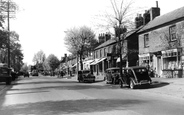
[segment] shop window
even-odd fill
[[[177,63],[177,57],[169,57],[167,58],[163,58],[163,69],[176,69],[180,68],[180,65],[178,63],[180,63],[180,58],[179,58]]]
[[[149,36],[150,35],[146,34],[144,36],[144,47],[149,47]]]
[[[175,26],[171,26],[169,29],[170,42],[171,41],[175,41],[176,39],[176,26],[174,25]]]

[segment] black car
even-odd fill
[[[106,71],[105,78],[104,78],[107,84],[110,84],[108,83],[113,84],[118,84],[119,82],[120,72],[120,68],[118,67],[114,67],[106,69]]]
[[[95,77],[91,71],[89,70],[81,70],[79,71],[78,72],[78,81],[80,82],[84,82],[88,81],[91,82],[95,82]]]
[[[149,86],[152,82],[152,81],[148,73],[148,71],[146,67],[139,66],[135,66],[133,67],[129,67],[124,69],[123,72],[123,77],[120,78],[120,86],[122,87],[124,83],[128,84],[131,89],[133,89],[137,86],[145,85]]]
[[[24,77],[29,77],[29,72],[25,72],[24,75]]]
[[[6,67],[0,67],[0,82],[6,82],[6,85],[10,85],[12,81],[11,70],[10,68]]]

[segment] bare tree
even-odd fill
[[[130,30],[135,27],[134,26],[131,18],[132,14],[131,7],[133,5],[133,1],[132,0],[128,2],[129,1],[124,0],[120,0],[118,3],[116,0],[110,0],[111,5],[112,7],[113,13],[111,14],[106,14],[107,24],[108,22],[107,27],[109,28],[113,28],[114,30],[114,35],[116,39],[117,43],[117,47],[119,52],[116,53],[119,55],[120,59],[120,70],[122,70],[122,53],[126,53],[124,51],[124,43],[127,31],[128,30]],[[120,76],[123,76],[122,71],[120,71]]]
[[[97,41],[95,38],[95,35],[93,31],[92,32],[91,28],[84,26],[83,26],[79,28],[75,28],[69,29],[66,33],[65,40],[65,44],[67,47],[69,52],[70,52],[74,55],[79,56],[81,68],[81,70],[83,70],[83,66],[82,59],[88,54],[85,52],[91,52],[92,48],[94,48],[94,44],[98,42]]]
[[[44,62],[46,58],[45,53],[41,50],[39,51],[34,55],[33,60],[34,63],[43,63]]]

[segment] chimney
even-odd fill
[[[135,19],[135,28],[138,28],[143,25],[143,18],[141,14],[137,14],[137,17]]]
[[[156,1],[156,7],[153,7],[149,10],[150,14],[150,20],[153,20],[155,17],[160,16],[160,8],[158,6],[158,1]]]
[[[156,1],[156,6],[158,9],[158,1]]]
[[[146,25],[150,20],[150,12],[146,10],[145,9],[145,13],[143,15],[143,24]]]
[[[111,37],[112,36],[108,33],[106,33],[105,36],[105,41],[108,41]]]

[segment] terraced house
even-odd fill
[[[182,7],[166,14],[160,16],[160,9],[158,7],[152,8],[147,12],[144,14],[148,14],[143,16],[148,16],[148,21],[146,25],[138,32],[139,34],[139,65],[149,65],[149,67],[153,69],[158,77],[182,77],[183,72],[184,56],[184,7]]]
[[[108,68],[113,67],[119,67],[120,61],[119,55],[117,54],[118,50],[117,46],[118,40],[117,42],[116,38],[112,38],[110,35],[106,34],[101,34],[99,37],[99,41],[102,44],[95,48],[95,49],[93,53],[93,57],[94,61],[90,64],[90,68],[92,69],[95,76],[102,76],[102,78],[105,74],[105,70]],[[137,32],[141,29],[139,28],[136,29],[131,31],[127,33],[126,37],[123,43],[122,52],[121,52],[123,60],[123,67],[129,66],[133,66],[137,65],[138,59],[138,36]]]

